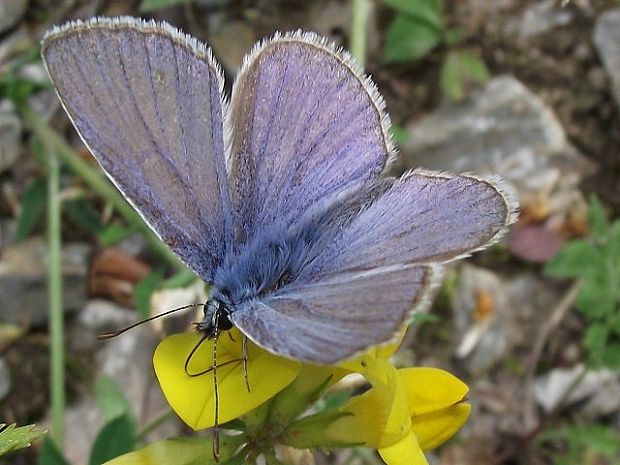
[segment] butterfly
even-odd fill
[[[122,17],[75,21],[49,31],[42,43],[42,57],[60,100],[81,137],[110,179],[150,226],[183,262],[213,288],[198,329],[208,338],[235,326],[254,343],[272,353],[314,364],[334,364],[395,338],[414,310],[425,309],[441,279],[443,265],[496,242],[516,216],[517,204],[514,193],[501,179],[415,170],[397,178],[384,175],[395,155],[385,103],[374,84],[347,53],[314,33],[298,32],[279,34],[256,45],[239,70],[229,99],[225,96],[223,72],[207,46],[165,23]]]

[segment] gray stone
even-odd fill
[[[28,4],[28,0],[0,0],[0,34],[4,33],[18,22],[24,13]]]
[[[402,159],[406,169],[419,167],[456,172],[474,172],[478,174],[498,174],[514,185],[518,192],[522,206],[539,203],[541,198],[556,209],[567,208],[562,203],[572,198],[582,177],[592,170],[592,165],[568,143],[564,130],[552,111],[534,94],[512,76],[501,76],[490,80],[484,88],[463,103],[447,103],[432,114],[408,127],[408,137],[402,147]]]
[[[168,409],[167,404],[154,377],[152,365],[153,352],[160,339],[150,328],[145,326],[128,332],[102,344],[101,349],[97,355],[97,372],[113,379],[126,397],[139,425],[145,425]],[[105,421],[93,395],[87,395],[66,410],[65,454],[70,463],[88,463],[91,444]],[[151,442],[161,439],[178,435],[181,427],[180,422],[172,420],[165,423],[147,437],[146,442]]]
[[[569,369],[555,369],[537,378],[534,384],[534,391],[536,400],[543,409],[547,413],[563,405],[569,405],[579,402],[583,403],[580,411],[591,420],[614,413],[620,406],[620,383],[618,374],[606,369],[586,371],[583,365],[579,364]]]
[[[0,295],[11,297],[3,299],[0,308],[0,321],[15,323],[26,322],[36,325],[43,324],[47,319],[48,304],[47,283],[47,263],[48,259],[46,242],[41,238],[36,237],[4,248],[0,260]],[[81,309],[87,300],[87,286],[88,258],[91,245],[80,243],[63,244],[62,255],[63,291],[64,307],[66,311]]]
[[[8,366],[4,358],[0,356],[0,402],[7,396],[10,391],[11,387],[11,380],[10,371]]]
[[[16,113],[12,102],[8,100],[2,100],[0,103],[0,173],[11,167],[18,157],[20,145],[20,140],[22,132],[22,124],[21,120]]]
[[[620,106],[620,8],[614,8],[603,13],[597,20],[594,30],[593,37],[593,41],[611,81],[612,92],[618,106]]]
[[[534,274],[524,274],[508,278],[485,269],[468,264],[460,266],[458,284],[452,298],[452,307],[454,314],[454,332],[459,338],[455,352],[456,357],[462,360],[466,369],[474,375],[481,375],[504,360],[506,355],[517,348],[531,350],[532,336],[548,317],[548,311],[561,297],[557,291],[551,289],[541,278]]]
[[[557,27],[566,25],[570,23],[573,17],[572,11],[566,8],[562,8],[556,0],[543,0],[528,6],[514,26],[520,40],[526,40],[548,32]]]

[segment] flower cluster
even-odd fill
[[[248,342],[246,369],[243,363],[242,335],[235,329],[219,338],[217,350],[217,381],[219,400],[218,418],[224,428],[240,429],[244,434],[222,436],[221,452],[223,460],[239,457],[249,461],[261,454],[275,459],[274,446],[287,446],[299,449],[356,446],[376,448],[387,465],[427,465],[423,452],[439,445],[452,436],[462,425],[469,415],[470,405],[466,402],[467,386],[451,374],[435,368],[396,368],[389,360],[400,342],[381,348],[376,348],[337,367],[314,366],[276,356]],[[155,370],[167,401],[184,422],[197,431],[214,426],[215,408],[213,370],[192,378],[187,373],[204,372],[213,363],[213,341],[204,342],[192,357],[186,373],[185,362],[188,354],[200,339],[199,334],[174,334],[161,342],[154,355]],[[197,463],[198,459],[211,464],[211,443],[203,438],[165,441],[116,459],[109,463],[116,465],[163,463],[164,457],[173,457],[177,465]],[[308,413],[308,408],[339,380],[351,373],[361,373],[370,386],[363,394],[352,396],[339,405]],[[244,422],[233,422],[241,417]]]

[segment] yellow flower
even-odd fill
[[[221,334],[217,348],[217,376],[219,403],[219,420],[221,424],[236,418],[252,410],[278,393],[296,378],[300,369],[300,363],[271,354],[248,341],[247,374],[251,392],[247,392],[242,357],[242,334],[234,328],[228,333]],[[168,403],[184,422],[195,430],[205,429],[213,426],[215,417],[215,405],[213,371],[194,377],[189,376],[185,370],[185,363],[188,356],[200,339],[201,335],[194,333],[182,333],[169,336],[158,345],[153,358],[155,372]],[[187,369],[191,373],[203,372],[213,365],[213,340],[203,342],[192,358]]]
[[[451,437],[464,423],[470,413],[470,405],[464,401],[468,391],[466,385],[448,372],[433,368],[407,368],[397,370],[384,356],[389,354],[389,350],[383,353],[367,354],[342,366],[348,369],[362,373],[373,386],[366,393],[352,398],[339,409],[344,415],[329,425],[327,434],[333,441],[363,444],[377,449],[386,463],[390,465],[427,465],[423,452],[436,447]]]

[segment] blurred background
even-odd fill
[[[188,302],[205,302],[205,288],[164,249],[102,175],[63,112],[41,63],[39,42],[47,28],[70,19],[127,15],[164,20],[209,44],[224,68],[229,89],[241,60],[255,42],[278,31],[313,30],[352,51],[378,85],[394,124],[393,135],[401,153],[393,175],[415,167],[503,176],[516,187],[522,207],[521,217],[505,241],[451,268],[430,313],[416,316],[396,363],[442,367],[456,374],[469,384],[473,415],[458,436],[429,456],[433,463],[444,465],[519,464],[620,465],[620,112],[620,2],[609,0],[278,0],[109,0],[0,0],[0,423],[54,427],[64,417],[64,460],[41,442],[0,459],[0,464],[96,465],[96,444],[107,441],[123,447],[190,432],[169,413],[151,369],[152,350],[165,333],[182,330],[193,317],[185,314],[102,343],[95,335]],[[316,453],[316,464],[380,464],[380,459],[366,449]],[[131,412],[132,424],[110,427],[120,412]]]

